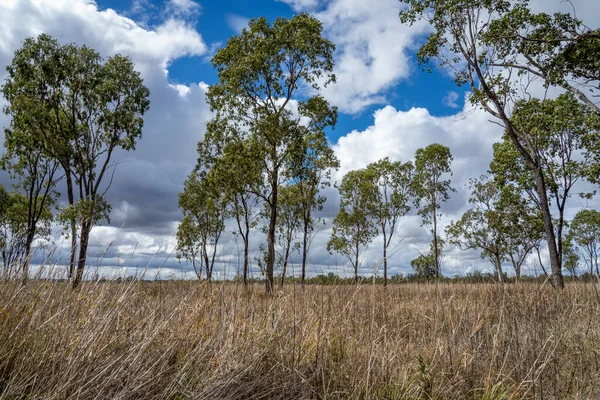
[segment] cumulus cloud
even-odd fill
[[[249,18],[236,14],[231,13],[226,15],[225,19],[228,26],[231,30],[237,34],[242,32],[240,31],[247,27],[250,20]]]
[[[285,3],[289,5],[296,11],[305,11],[312,10],[318,6],[319,2],[319,0],[276,0],[276,1]]]
[[[177,16],[185,18],[196,17],[200,13],[201,9],[200,4],[193,0],[169,0],[167,3],[167,11]]]
[[[399,23],[398,15],[402,6],[398,0],[379,0],[376,6],[369,2],[353,0],[335,0],[327,1],[305,0],[281,0],[297,10],[310,12],[323,23],[325,35],[337,45],[335,68],[337,84],[328,86],[323,92],[327,99],[339,107],[341,111],[352,114],[360,112],[367,106],[387,103],[387,92],[402,80],[408,78],[411,72],[411,56],[408,51],[414,47],[418,36],[427,31],[427,25],[420,22],[411,27]]]
[[[451,91],[447,93],[447,94],[442,100],[442,104],[447,107],[454,108],[459,108],[459,105],[455,102],[457,101],[459,97],[458,93],[454,91]]]

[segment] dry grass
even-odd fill
[[[600,311],[592,285],[572,284],[560,293],[536,284],[508,285],[474,284],[374,286],[334,286],[288,287],[271,298],[262,295],[262,286],[247,291],[241,286],[180,282],[86,283],[75,293],[64,282],[32,282],[23,288],[13,282],[0,282],[0,399],[30,399],[105,398],[132,399],[242,399],[301,398],[444,399],[595,398],[600,397]]]

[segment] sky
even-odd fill
[[[414,55],[430,28],[422,22],[410,27],[401,24],[397,17],[402,5],[396,0],[252,0],[0,0],[0,83],[6,78],[5,67],[26,37],[48,32],[61,43],[84,44],[94,48],[105,58],[121,53],[130,56],[150,91],[151,108],[144,118],[143,135],[133,152],[117,152],[118,167],[107,198],[112,207],[110,225],[105,220],[92,230],[89,252],[89,269],[108,275],[144,270],[152,277],[191,277],[191,266],[175,257],[175,234],[181,215],[177,205],[177,196],[197,159],[196,146],[204,135],[206,122],[212,117],[204,97],[208,87],[219,80],[209,61],[214,52],[245,27],[250,19],[264,16],[272,21],[278,17],[291,17],[298,12],[309,12],[322,22],[325,36],[336,44],[335,63],[336,83],[321,92],[340,112],[338,124],[327,136],[342,166],[332,177],[339,182],[345,173],[386,157],[404,162],[414,159],[415,150],[436,142],[449,146],[454,158],[452,184],[456,191],[442,208],[441,228],[459,218],[468,207],[467,180],[486,173],[492,154],[492,144],[501,138],[501,128],[489,121],[492,117],[466,103],[467,88],[456,86],[445,71],[423,72]],[[411,272],[410,261],[427,250],[432,237],[414,211],[401,220],[390,249],[389,274]],[[338,211],[339,201],[335,189],[325,191],[328,198],[321,215],[327,222],[314,239],[309,253],[310,274],[333,272],[346,276],[351,268],[340,255],[330,255],[325,248],[331,232],[331,220]],[[531,0],[531,6],[538,11],[573,11],[590,27],[597,27],[600,20],[600,2],[588,0]],[[442,263],[442,273],[451,276],[479,270],[491,271],[491,265],[475,252],[464,252],[449,246]],[[229,226],[218,249],[217,275],[231,277],[239,270],[239,244]],[[380,265],[382,239],[378,236],[365,252],[362,271],[367,276]],[[53,262],[60,267],[68,257],[67,241],[56,227],[53,239]],[[597,198],[590,201],[573,198],[569,210],[571,216],[582,207],[597,206]],[[252,236],[251,250],[255,256],[265,237],[258,233]],[[300,257],[294,256],[291,269],[297,276]],[[10,120],[8,116],[0,115],[0,127],[8,127]],[[11,185],[6,174],[1,173],[0,184]],[[534,272],[534,262],[528,262],[529,272]],[[253,267],[252,276],[259,276],[258,268]],[[37,258],[45,258],[44,249]]]

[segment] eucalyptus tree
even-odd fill
[[[517,279],[520,278],[522,266],[526,258],[541,239],[539,224],[535,223],[540,220],[539,213],[535,212],[526,200],[517,195],[511,186],[503,187],[496,181],[482,175],[479,179],[471,179],[469,185],[471,194],[468,202],[474,206],[466,211],[459,220],[450,224],[446,229],[447,236],[450,243],[457,246],[463,250],[481,250],[481,257],[489,259],[496,271],[499,281],[503,283],[504,277],[502,266],[503,261],[511,260]]]
[[[570,230],[568,236],[570,242],[580,248],[580,250],[589,269],[590,274],[600,275],[598,255],[598,251],[600,247],[600,212],[594,209],[583,209],[576,214],[571,223]]]
[[[420,278],[430,279],[439,277],[437,272],[438,270],[436,266],[435,256],[436,252],[439,256],[440,255],[445,244],[444,240],[441,238],[437,238],[437,240],[431,242],[429,252],[422,254],[422,253],[416,258],[411,261],[411,266],[416,273]],[[436,250],[434,246],[438,246]]]
[[[564,243],[563,252],[563,265],[566,270],[570,273],[572,279],[576,278],[577,270],[579,267],[579,255],[577,251],[576,252],[576,247],[573,243],[571,236],[567,235],[567,237]]]
[[[495,267],[499,281],[502,283],[504,274],[502,268],[502,263],[506,257],[508,245],[503,233],[505,232],[504,217],[498,207],[500,193],[494,181],[486,180],[484,176],[478,180],[470,180],[471,195],[468,201],[475,206],[466,211],[459,220],[450,224],[445,230],[450,244],[456,245],[463,250],[481,250],[481,258],[488,258]]]
[[[282,268],[281,281],[281,286],[283,286],[291,254],[299,247],[300,243],[294,242],[301,228],[301,217],[303,210],[302,206],[303,200],[301,196],[299,184],[294,184],[280,188],[279,199],[280,203],[278,208],[277,231],[277,237],[281,251],[279,257]]]
[[[559,86],[571,92],[593,112],[600,113],[600,109],[594,100],[599,92],[597,52],[600,48],[600,32],[587,27],[578,19],[567,13],[557,13],[553,15],[534,13],[529,9],[527,0],[399,0],[409,6],[399,13],[402,23],[412,24],[419,20],[426,20],[432,28],[426,42],[417,53],[420,64],[428,64],[433,58],[439,66],[453,72],[455,82],[459,85],[468,84],[472,90],[471,102],[480,106],[494,117],[504,126],[507,138],[531,173],[540,202],[553,276],[556,286],[563,287],[560,253],[557,243],[547,197],[547,189],[541,158],[526,147],[527,137],[511,119],[511,107],[521,94],[528,98],[531,94],[519,92],[527,89],[532,81],[540,78],[546,86]]]
[[[256,193],[264,202],[269,211],[267,237],[266,289],[270,294],[273,289],[273,270],[275,259],[275,244],[278,196],[279,188],[290,178],[286,170],[295,149],[300,148],[310,130],[300,123],[303,116],[324,127],[334,124],[338,111],[316,94],[307,99],[299,97],[302,93],[315,92],[335,79],[333,72],[333,55],[335,47],[332,42],[322,37],[322,25],[318,20],[306,14],[299,14],[290,19],[278,18],[271,25],[266,18],[253,19],[240,34],[229,39],[226,45],[213,56],[212,63],[217,71],[219,82],[209,88],[207,95],[208,104],[215,113],[213,122],[223,128],[215,132],[214,141],[222,143],[247,139],[249,152],[252,162],[260,165],[262,181]],[[292,105],[297,105],[297,113],[292,112]]]
[[[204,269],[207,282],[211,281],[218,249],[219,240],[225,228],[225,221],[226,197],[223,190],[205,174],[192,172],[184,184],[184,190],[179,195],[179,206],[184,216],[177,230],[177,248],[179,255],[191,262],[198,278],[202,279]]]
[[[413,176],[413,166],[411,162],[402,163],[399,161],[392,162],[387,157],[374,163],[369,164],[366,168],[372,172],[373,181],[376,191],[376,199],[372,204],[370,212],[372,216],[378,225],[380,232],[383,236],[383,256],[384,286],[387,286],[387,271],[388,259],[387,250],[394,236],[397,224],[399,219],[410,211],[409,202],[412,196],[411,183]]]
[[[436,277],[440,277],[440,256],[437,231],[439,214],[438,213],[442,203],[448,200],[451,192],[455,191],[450,185],[450,180],[442,178],[453,174],[450,166],[453,159],[449,148],[440,144],[434,143],[425,148],[417,149],[415,157],[415,170],[413,178],[411,182],[411,186],[415,196],[414,205],[419,208],[418,212],[422,219],[422,225],[430,225],[433,238],[433,253],[436,273]]]
[[[517,188],[525,193],[541,212],[543,218],[544,210],[549,213],[551,220],[542,222],[551,227],[553,233],[550,238],[546,232],[546,241],[553,240],[549,247],[556,247],[559,264],[562,268],[563,243],[565,235],[565,212],[570,198],[577,183],[586,179],[592,162],[584,143],[592,136],[598,136],[597,125],[597,116],[586,107],[577,102],[572,93],[560,94],[556,99],[519,101],[515,104],[511,120],[514,126],[519,129],[522,146],[530,155],[538,160],[538,166],[543,176],[545,191],[541,196],[535,181],[534,173],[526,164],[506,135],[503,143],[494,145],[494,156],[490,168],[496,179],[503,184],[511,183]],[[579,193],[586,198],[592,193]]]
[[[13,203],[12,220],[23,219],[24,225],[18,228],[23,231],[17,233],[12,226],[13,238],[23,235],[24,243],[13,240],[13,247],[10,252],[9,260],[17,256],[20,261],[22,269],[23,281],[27,279],[28,266],[31,256],[32,245],[41,225],[48,225],[52,217],[50,209],[55,202],[58,194],[55,189],[62,176],[59,171],[60,165],[57,160],[47,155],[37,141],[35,128],[24,123],[17,111],[5,132],[4,146],[5,151],[0,160],[0,167],[7,172],[14,182],[14,186],[17,192],[12,195]],[[14,105],[13,110],[19,100],[10,91],[11,86],[7,85],[4,88],[6,99],[12,99]],[[4,111],[9,115],[14,113],[8,105]],[[19,209],[19,215],[14,215],[14,209],[17,205]],[[18,193],[27,201],[23,202]],[[24,251],[11,251],[17,248]]]
[[[338,190],[340,197],[340,209],[333,222],[333,230],[331,238],[327,245],[327,250],[331,252],[339,252],[347,258],[354,271],[354,279],[358,283],[358,273],[360,266],[360,254],[363,248],[368,245],[377,234],[377,226],[371,214],[373,206],[377,199],[376,189],[374,185],[374,175],[372,170],[364,169],[348,172],[343,178]]]
[[[248,285],[249,261],[249,247],[251,231],[257,227],[261,214],[261,198],[258,194],[262,178],[260,165],[254,161],[249,151],[248,141],[244,140],[236,141],[232,140],[225,143],[216,143],[213,139],[215,138],[214,129],[222,129],[213,121],[207,125],[207,132],[203,141],[198,144],[198,151],[200,156],[195,171],[204,171],[209,175],[212,182],[222,190],[226,199],[224,203],[228,208],[224,212],[236,221],[236,228],[233,233],[241,238],[243,243],[243,279],[244,285]]]
[[[14,140],[18,143],[33,143],[31,147],[41,148],[44,156],[58,162],[63,170],[67,188],[68,205],[61,215],[70,224],[71,252],[69,275],[75,288],[83,277],[90,231],[95,223],[109,215],[110,207],[104,198],[112,180],[111,170],[114,166],[114,154],[117,149],[134,150],[137,139],[141,136],[143,121],[142,116],[149,108],[148,91],[130,59],[118,54],[105,61],[97,52],[86,46],[78,46],[74,44],[61,45],[49,35],[43,34],[35,38],[27,38],[22,47],[15,52],[12,62],[7,68],[8,74],[3,90],[8,105],[6,110],[18,126],[13,126]],[[79,243],[79,254],[75,271],[77,239],[76,224],[80,224]]]
[[[411,261],[411,266],[417,275],[418,277],[426,279],[436,278],[436,270],[434,257],[433,253],[428,253],[426,254],[421,254],[417,257]]]
[[[321,190],[331,186],[331,171],[339,169],[339,162],[328,142],[323,130],[324,126],[318,118],[311,118],[310,123],[306,128],[309,130],[302,142],[298,143],[300,147],[294,151],[290,166],[291,180],[297,185],[301,208],[302,251],[301,274],[301,283],[304,284],[306,278],[307,260],[309,249],[315,230],[315,225],[325,220],[319,219],[315,220],[312,212],[322,210],[326,197],[320,194]]]
[[[28,270],[28,265],[31,255],[31,241],[38,240],[46,241],[50,238],[51,232],[51,225],[53,218],[50,202],[45,202],[44,207],[39,213],[39,217],[36,223],[33,240],[29,236],[30,212],[31,202],[28,196],[17,191],[8,192],[0,185],[0,253],[4,270],[4,275],[9,276],[19,268],[24,283],[27,278]],[[39,198],[35,203],[39,205],[41,202]]]

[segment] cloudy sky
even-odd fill
[[[403,26],[397,18],[401,5],[397,0],[257,0],[251,1],[229,0],[0,0],[0,81],[5,79],[5,67],[26,37],[46,32],[64,43],[75,42],[93,47],[105,57],[120,53],[130,56],[151,92],[151,110],[146,114],[143,135],[135,152],[118,152],[119,165],[108,198],[113,207],[110,226],[105,222],[93,229],[90,247],[90,264],[106,274],[148,268],[148,276],[189,276],[190,266],[176,259],[174,234],[181,216],[177,206],[177,194],[183,189],[183,181],[196,162],[196,143],[203,138],[206,122],[212,117],[204,98],[207,88],[218,79],[209,61],[214,52],[247,25],[250,18],[265,16],[272,20],[278,16],[289,17],[300,11],[310,12],[323,23],[325,35],[337,45],[335,58],[338,83],[326,89],[323,95],[341,110],[339,123],[328,136],[342,166],[333,177],[339,181],[345,172],[362,167],[383,157],[404,161],[412,160],[416,149],[435,142],[449,146],[454,157],[452,184],[457,191],[442,208],[442,225],[457,219],[467,209],[465,183],[471,178],[486,172],[494,142],[499,140],[502,131],[483,112],[472,109],[464,102],[468,89],[456,87],[445,72],[424,73],[416,63],[415,53],[428,30],[428,25]],[[390,261],[391,274],[410,272],[410,261],[427,248],[431,238],[414,212],[400,222]],[[311,273],[350,272],[342,257],[328,254],[325,247],[331,231],[328,224],[314,239],[309,258]],[[452,275],[491,267],[476,254],[448,248],[442,267],[444,274]],[[238,244],[228,231],[219,250],[219,274],[231,276],[238,271]],[[600,20],[600,1],[572,0],[578,16],[591,27],[597,27]],[[380,261],[381,241],[378,237],[365,253],[363,272],[368,275]],[[535,10],[554,11],[572,11],[571,4],[561,0],[532,0]],[[334,190],[330,190],[322,215],[329,219],[336,215],[339,204]],[[57,234],[54,238],[56,264],[68,256],[66,241]],[[573,198],[571,214],[584,206],[596,205],[597,200],[586,202]],[[253,238],[253,249],[257,250],[264,238],[258,233]],[[9,125],[9,118],[0,114],[0,127]],[[0,183],[9,184],[6,175],[0,175]],[[292,270],[298,268],[298,260],[294,259]]]

